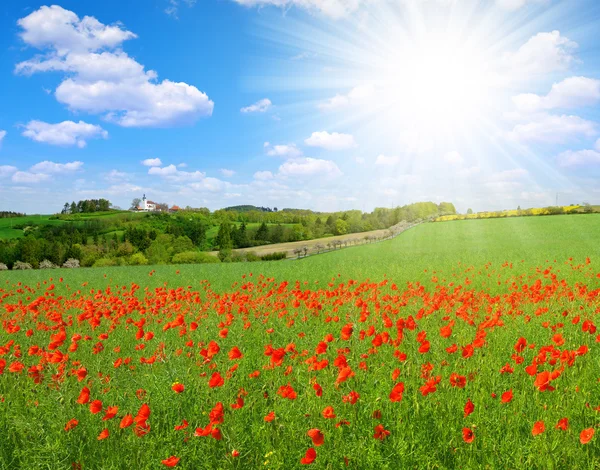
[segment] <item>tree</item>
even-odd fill
[[[231,226],[229,222],[225,221],[220,225],[218,234],[215,240],[216,244],[219,246],[220,250],[228,249],[231,250],[233,243],[231,237]]]
[[[77,213],[78,212],[76,203],[73,201],[70,206],[70,213],[73,214]]]
[[[256,233],[256,239],[262,241],[267,241],[268,239],[269,234],[269,230],[265,222],[263,222]]]
[[[467,211],[467,214],[473,214],[473,211],[470,207]]]
[[[337,219],[335,222],[335,234],[338,235],[343,235],[347,233],[348,233],[349,225],[347,221],[343,219]]]
[[[247,229],[245,222],[242,222],[239,228],[236,232],[234,241],[236,245],[240,248],[244,248],[249,246],[249,243]]]
[[[137,210],[141,203],[141,199],[139,198],[134,198],[131,203],[130,210]]]

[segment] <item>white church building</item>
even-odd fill
[[[157,209],[156,203],[152,201],[148,200],[144,194],[140,205],[138,208],[139,211],[148,212],[156,211]]]

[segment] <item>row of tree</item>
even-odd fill
[[[70,205],[67,201],[61,210],[61,214],[68,214],[89,213],[109,211],[112,205],[109,200],[101,198],[102,199],[97,199],[81,200],[76,203],[73,201]]]
[[[11,211],[0,211],[0,218],[8,218],[21,217],[25,216],[25,214]]]

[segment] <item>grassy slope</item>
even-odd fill
[[[11,228],[17,225],[25,224],[38,225],[59,225],[65,223],[61,220],[50,220],[51,215],[31,215],[27,216],[10,218],[0,218],[0,239],[6,239],[19,238],[23,236],[23,229],[17,229]]]
[[[529,272],[536,267],[557,262],[559,269],[570,256],[582,263],[588,255],[593,260],[600,258],[600,215],[587,215],[478,220],[425,224],[408,231],[393,240],[370,245],[349,248],[300,260],[220,265],[195,265],[177,266],[93,268],[75,270],[15,272],[0,273],[0,277],[11,283],[19,281],[26,283],[36,282],[52,276],[62,276],[66,282],[77,283],[87,282],[99,286],[109,283],[129,284],[134,281],[142,285],[157,286],[167,282],[171,285],[196,286],[199,280],[208,279],[216,290],[225,290],[247,273],[261,274],[281,280],[294,280],[327,282],[333,277],[381,280],[385,275],[397,283],[430,279],[433,269],[450,276],[453,271],[462,271],[469,266],[480,268],[490,261],[496,268],[506,261],[515,263],[515,272]],[[152,277],[147,276],[151,268],[156,271]],[[178,269],[182,275],[175,274]]]

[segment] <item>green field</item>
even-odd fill
[[[600,406],[599,381],[600,333],[596,326],[600,309],[600,215],[587,215],[478,220],[423,224],[405,232],[393,240],[339,250],[298,260],[212,265],[63,269],[50,271],[0,272],[0,463],[0,468],[159,469],[168,464],[184,469],[297,469],[301,468],[404,469],[504,468],[595,469],[600,467]]]
[[[14,226],[26,224],[35,225],[60,225],[65,222],[61,220],[51,220],[52,215],[29,215],[29,216],[6,218],[0,218],[0,239],[12,239],[24,236],[23,230],[13,228]]]
[[[107,283],[129,283],[133,278],[149,286],[158,286],[166,282],[172,286],[196,285],[200,280],[208,279],[215,290],[227,290],[246,273],[253,272],[278,279],[327,282],[340,275],[342,279],[380,279],[386,276],[398,283],[429,279],[433,270],[444,273],[462,272],[466,266],[482,267],[489,262],[497,269],[506,261],[514,263],[515,272],[529,273],[533,268],[557,261],[560,267],[570,256],[580,263],[588,256],[600,264],[600,214],[535,217],[461,221],[425,224],[412,229],[392,240],[379,243],[349,248],[303,259],[264,263],[239,263],[219,265],[205,265],[121,267],[56,271],[68,282],[75,283],[88,282],[93,285],[103,285]],[[11,282],[18,280],[28,283],[44,280],[50,273],[37,271],[0,273],[2,277]],[[156,272],[150,279],[147,275],[152,268]],[[173,276],[178,269],[181,276]]]

